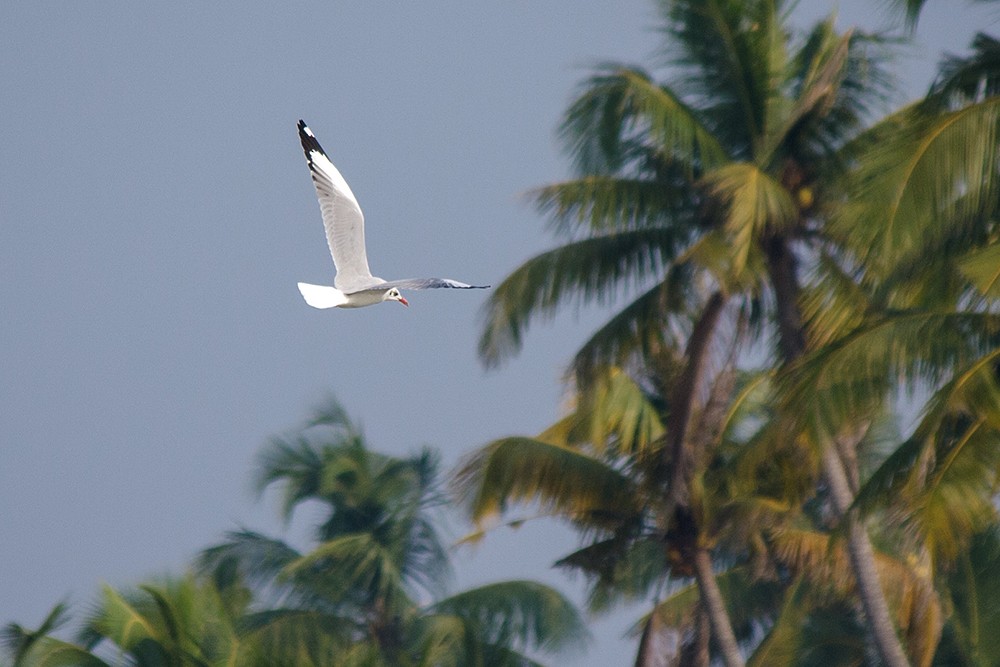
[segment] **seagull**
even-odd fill
[[[445,278],[424,278],[387,281],[371,275],[366,254],[364,231],[364,218],[361,208],[346,181],[327,156],[313,133],[303,120],[298,120],[299,136],[318,196],[328,244],[336,270],[333,287],[299,282],[298,287],[307,304],[315,308],[323,309],[335,307],[352,308],[368,306],[387,301],[396,301],[407,307],[409,302],[400,294],[400,289],[452,288],[467,289],[483,289],[490,286],[472,285]]]

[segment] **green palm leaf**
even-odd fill
[[[995,347],[1000,329],[1000,316],[994,314],[914,311],[894,314],[867,325],[810,356],[795,372],[786,375],[780,393],[787,398],[789,414],[798,415],[820,441],[836,436],[843,425],[857,419],[858,415],[870,414],[873,408],[883,402],[892,381],[902,377],[914,388],[921,379],[936,385],[948,369],[968,365]]]
[[[715,135],[725,137],[722,145],[742,147],[738,158],[749,159],[767,124],[766,113],[773,78],[783,64],[785,33],[778,16],[780,3],[769,1],[736,2],[732,0],[683,0],[663,4],[668,32],[676,39],[669,43],[673,64],[681,69],[683,75],[677,86],[705,104],[702,114],[712,119],[711,126]]]
[[[815,132],[841,96],[841,84],[848,71],[847,67],[853,35],[852,30],[841,36],[835,33],[832,17],[817,25],[796,57],[797,62],[789,63],[799,70],[795,72],[798,89],[796,96],[790,100],[784,94],[773,94],[769,102],[768,117],[769,127],[756,157],[757,164],[767,165],[782,145],[792,147],[800,138],[800,134]]]
[[[872,133],[879,143],[866,152],[853,179],[852,198],[835,220],[833,229],[853,246],[869,269],[884,273],[895,260],[910,255],[923,244],[941,234],[955,221],[980,219],[982,215],[996,210],[999,183],[996,165],[1000,154],[1000,96],[950,113],[928,116],[915,106],[890,118]]]
[[[629,375],[619,368],[612,367],[579,398],[579,403],[567,420],[561,420],[538,436],[538,440],[579,450],[589,447],[598,452],[612,451],[617,458],[647,454],[662,447],[662,440],[665,430],[658,407],[651,402],[650,398]]]
[[[490,516],[500,514],[510,503],[537,502],[544,508],[574,517],[584,517],[589,512],[598,510],[628,512],[637,500],[630,479],[597,459],[570,447],[522,437],[511,437],[495,441],[477,451],[465,460],[456,475],[456,485],[473,519],[479,522]]]
[[[703,167],[721,164],[727,157],[725,149],[699,119],[697,114],[669,89],[656,84],[649,74],[637,68],[608,64],[602,71],[585,82],[583,91],[567,112],[561,128],[561,135],[584,173],[612,173],[619,170],[630,153],[628,146],[635,136],[647,136],[652,146],[669,160],[678,161],[691,176]]]
[[[670,566],[665,551],[664,544],[654,536],[643,535],[642,516],[638,515],[623,517],[612,538],[594,542],[559,559],[555,566],[582,572],[591,582],[587,603],[588,610],[595,613],[608,611],[621,604],[631,603],[657,595],[668,575]]]
[[[800,300],[802,315],[807,327],[807,339],[810,349],[819,349],[857,330],[863,323],[868,315],[876,310],[871,296],[856,279],[841,267],[839,263],[826,252],[822,252],[817,259],[810,284],[804,287]]]
[[[196,567],[202,574],[213,574],[235,565],[242,577],[252,584],[259,585],[269,585],[275,583],[275,578],[291,563],[301,557],[301,553],[283,541],[249,530],[227,532],[225,542],[201,551],[196,561]]]
[[[777,617],[766,635],[747,662],[748,667],[792,667],[797,664],[802,651],[803,634],[804,626],[803,619],[807,617],[813,603],[809,598],[808,588],[801,579],[797,579],[789,588],[785,595]]]
[[[726,208],[725,229],[730,239],[733,273],[739,275],[746,266],[751,247],[757,239],[768,233],[784,231],[797,220],[798,209],[789,192],[778,182],[751,163],[731,163],[707,173],[702,180],[710,193],[724,203]]]
[[[948,621],[936,664],[997,664],[1000,660],[1000,635],[993,630],[1000,626],[1000,577],[995,576],[1000,564],[1000,534],[996,525],[973,537],[969,548],[962,553],[956,567],[947,574],[947,588],[953,604],[953,612]]]
[[[553,184],[531,191],[529,195],[541,213],[548,215],[553,222],[556,232],[565,235],[580,227],[597,234],[654,226],[677,226],[690,225],[691,189],[684,183],[646,178],[627,178],[603,175],[588,175],[572,180]]]
[[[528,650],[552,651],[585,641],[588,635],[584,622],[572,604],[555,589],[536,582],[515,580],[497,583],[466,590],[433,604],[430,609],[431,613],[457,616],[477,627],[480,640],[490,644],[518,647]]]
[[[994,244],[967,253],[957,260],[958,268],[965,277],[972,282],[982,295],[991,299],[1000,299],[1000,244]]]
[[[285,566],[282,575],[291,579],[304,579],[316,585],[319,577],[322,586],[330,591],[333,600],[351,593],[360,593],[372,600],[386,600],[390,607],[394,608],[409,599],[404,591],[405,581],[399,560],[399,554],[395,554],[371,534],[360,533],[341,536],[322,543],[306,554]]]
[[[344,654],[354,637],[353,633],[362,619],[340,617],[328,612],[311,609],[275,608],[245,615],[240,623],[240,634],[253,642],[252,656],[261,664],[320,666],[336,663],[334,658]]]
[[[51,634],[67,621],[67,604],[59,603],[50,612],[36,630],[32,631],[25,628],[16,623],[9,623],[0,630],[0,641],[12,657],[14,667],[108,667],[107,663],[80,646],[54,638]]]
[[[33,643],[29,651],[15,659],[12,667],[110,667],[110,664],[80,646],[48,636],[43,636]]]
[[[579,349],[573,358],[572,369],[578,388],[585,391],[598,375],[601,368],[612,366],[627,366],[635,357],[650,358],[659,350],[682,348],[681,336],[687,328],[691,284],[690,267],[675,264],[668,270],[665,280],[648,290],[622,309],[596,331]]]
[[[963,101],[974,101],[984,96],[992,96],[1000,94],[1000,40],[984,33],[977,33],[972,42],[973,54],[967,57],[949,56],[941,63],[939,77],[932,90],[932,98],[937,97],[946,104],[956,99]]]
[[[417,621],[415,631],[419,637],[417,641],[419,648],[419,667],[448,667],[475,663],[482,660],[482,655],[476,655],[475,647],[470,647],[466,624],[462,618],[445,614],[434,613],[424,616]]]
[[[131,601],[128,600],[110,586],[105,585],[102,589],[101,601],[98,611],[89,619],[85,636],[93,641],[101,637],[106,637],[127,651],[138,648],[145,642],[150,642],[160,647],[160,651],[170,642],[161,628]]]
[[[610,303],[620,287],[637,285],[661,273],[663,264],[673,256],[684,239],[676,229],[650,228],[599,236],[570,243],[537,256],[520,266],[494,290],[484,308],[484,327],[479,343],[479,355],[488,366],[494,366],[520,348],[522,336],[534,316],[551,317],[556,308],[575,298],[578,303]]]
[[[40,639],[54,631],[64,624],[67,619],[67,606],[66,602],[61,602],[51,610],[37,630],[32,631],[25,628],[16,623],[9,623],[0,630],[0,642],[14,657],[15,664],[19,662],[22,656],[26,655],[33,645]]]

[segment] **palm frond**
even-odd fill
[[[729,147],[738,147],[739,153],[731,156],[737,159],[749,159],[767,124],[766,114],[773,79],[784,65],[786,35],[779,19],[779,3],[770,1],[736,2],[732,0],[684,0],[667,4],[664,12],[667,22],[666,31],[673,39],[668,42],[670,63],[683,73],[677,87],[686,92],[709,121],[708,125],[716,136],[725,137],[723,144]]]
[[[687,328],[691,303],[691,269],[687,264],[674,264],[668,269],[666,278],[627,305],[603,325],[579,348],[572,361],[571,369],[578,388],[584,392],[597,376],[599,369],[610,366],[627,366],[635,358],[649,358],[662,349],[681,349],[681,337]]]
[[[813,85],[818,104],[795,126],[790,126],[785,145],[791,155],[808,166],[821,189],[829,188],[846,166],[841,149],[865,127],[886,112],[895,89],[895,62],[890,58],[891,48],[899,40],[854,29],[843,35],[837,35],[834,30],[834,15],[816,25],[795,57],[795,66],[800,68],[794,79],[799,87],[795,98],[805,98]],[[843,40],[847,40],[847,49],[841,70],[836,72]],[[833,77],[825,80],[836,84],[832,95],[823,94],[825,77]]]
[[[992,300],[1000,299],[1000,242],[968,252],[957,260],[958,269],[969,281],[973,283],[982,295]]]
[[[37,629],[33,631],[25,628],[16,623],[9,623],[0,630],[0,643],[13,657],[15,664],[19,664],[32,648],[37,643],[56,630],[68,620],[68,603],[60,602],[54,606]]]
[[[241,619],[239,629],[242,636],[253,641],[253,655],[264,664],[299,665],[328,665],[331,657],[343,653],[357,635],[353,634],[357,629],[362,619],[349,617],[339,617],[328,612],[312,609],[283,608],[279,607],[249,614]]]
[[[763,279],[766,274],[766,260],[759,243],[749,243],[746,247],[738,248],[739,254],[733,252],[733,239],[728,228],[715,228],[703,234],[687,248],[678,259],[678,263],[690,263],[693,269],[704,269],[714,280],[725,293],[734,295],[740,293],[751,295],[759,295],[764,285]],[[740,242],[750,242],[752,238],[741,238]],[[737,272],[736,267],[742,261],[742,270]]]
[[[920,14],[927,0],[889,0],[889,6],[904,17],[907,26],[912,32],[916,29]]]
[[[262,590],[262,596],[280,599],[289,595],[288,584],[278,581],[280,573],[292,562],[301,557],[299,552],[280,539],[272,538],[250,530],[227,532],[225,541],[202,551],[196,558],[195,567],[199,573],[219,579],[220,574],[234,571],[238,573],[239,578]]]
[[[45,635],[37,638],[24,653],[15,654],[14,658],[13,667],[111,667],[111,664],[100,658],[81,646]],[[15,623],[4,629],[14,630]],[[12,635],[11,641],[20,641],[24,638],[15,640]]]
[[[417,646],[416,652],[419,657],[418,667],[456,667],[463,664],[476,664],[481,658],[474,642],[471,638],[472,633],[462,618],[449,614],[422,614],[408,629],[408,633],[417,638],[413,641]]]
[[[803,424],[808,424],[818,443],[837,434],[842,425],[872,411],[875,406],[883,403],[892,382],[901,378],[911,389],[924,380],[933,385],[943,380],[948,369],[966,366],[996,347],[1000,333],[1000,316],[986,313],[925,312],[915,311],[891,314],[859,329],[811,355],[783,379],[780,394],[785,397],[788,413],[798,415]]]
[[[324,542],[284,567],[281,576],[291,581],[309,582],[309,588],[325,590],[331,600],[350,599],[349,595],[360,594],[363,599],[386,601],[390,608],[395,608],[410,597],[405,592],[406,583],[399,555],[379,542],[373,535],[364,533],[341,536]]]
[[[483,660],[480,664],[501,667],[546,667],[543,663],[537,661],[529,656],[507,647],[503,646],[485,644],[479,646]]]
[[[851,199],[834,220],[832,229],[854,248],[868,269],[879,275],[887,271],[897,259],[910,255],[923,244],[941,234],[957,221],[975,221],[995,210],[1000,186],[996,165],[1000,156],[1000,96],[953,112],[930,116],[918,108],[911,108],[891,117],[872,133],[881,140],[866,152],[848,186]]]
[[[135,602],[128,599],[110,586],[104,585],[102,591],[99,606],[89,617],[86,628],[81,635],[90,646],[101,638],[107,638],[126,651],[132,650],[147,641],[154,645],[164,646],[166,637],[161,627],[151,618]]]
[[[276,437],[258,455],[257,471],[254,486],[260,494],[273,483],[283,482],[282,516],[286,522],[290,520],[295,507],[302,501],[318,493],[321,482],[318,474],[322,462],[320,453],[307,438],[299,436],[290,438]]]
[[[524,437],[512,437],[493,441],[465,459],[456,475],[456,487],[471,517],[478,522],[501,513],[512,503],[538,502],[542,507],[575,518],[584,518],[589,511],[628,512],[637,500],[634,487],[629,478],[601,461],[573,448]]]
[[[780,183],[751,163],[730,163],[706,174],[702,181],[710,193],[726,206],[725,229],[730,240],[732,258],[732,272],[738,275],[743,272],[752,246],[756,240],[769,232],[784,231],[797,220],[798,209],[790,194]]]
[[[997,521],[997,511],[991,502],[997,487],[1000,465],[1000,432],[985,427],[982,422],[975,422],[959,438],[937,453],[936,463],[924,487],[917,494],[905,525],[919,534],[930,551],[942,561],[953,561],[970,536]]]
[[[874,508],[889,508],[890,516],[922,543],[937,560],[952,562],[972,535],[996,519],[997,514],[992,502],[1000,477],[1000,388],[995,375],[995,366],[1000,350],[995,350],[962,371],[937,391],[928,402],[924,414],[913,435],[882,463],[862,487],[855,502],[870,513]]]
[[[593,542],[561,558],[554,565],[558,567],[583,573],[589,580],[587,607],[593,613],[605,612],[622,603],[632,603],[656,594],[669,573],[669,564],[664,543],[659,539],[642,536],[641,514],[634,517],[626,517],[611,538]]]
[[[560,127],[561,138],[575,159],[582,174],[607,174],[619,172],[636,152],[632,146],[636,143],[652,142],[646,147],[662,155],[669,161],[679,161],[692,177],[703,168],[722,163],[726,158],[726,152],[709,129],[703,126],[696,113],[668,88],[658,85],[647,72],[637,68],[620,65],[608,65],[585,82],[579,95],[569,108]]]
[[[479,344],[479,356],[487,366],[495,366],[520,348],[523,334],[532,319],[538,317],[551,318],[557,308],[575,299],[578,304],[611,302],[620,288],[637,285],[661,273],[663,265],[674,256],[684,240],[676,229],[650,228],[594,237],[570,243],[537,256],[518,267],[494,290],[484,307],[482,318],[484,322]]]
[[[839,37],[834,33],[832,18],[820,23],[813,31],[802,50],[796,56],[798,72],[798,92],[792,104],[785,101],[785,95],[774,94],[769,102],[768,127],[757,157],[758,164],[767,164],[776,150],[784,144],[791,148],[799,131],[818,124],[831,110],[841,92],[840,85],[847,71],[847,64],[853,35],[851,30]],[[787,111],[775,109],[776,105],[791,107]]]
[[[939,654],[944,659],[938,664],[947,664],[950,657],[952,663],[957,664],[961,661],[970,661],[970,656],[977,655],[984,664],[997,663],[1000,659],[1000,634],[991,630],[1000,626],[1000,577],[995,576],[1000,564],[1000,534],[996,525],[974,536],[967,550],[962,553],[956,566],[947,575],[947,590],[952,603],[952,613],[945,627],[945,634]]]
[[[429,610],[433,613],[444,613],[465,619],[479,629],[480,640],[486,643],[514,647],[527,650],[555,651],[586,640],[588,636],[585,624],[573,605],[561,594],[551,587],[532,581],[513,580],[483,586],[463,591],[433,604]]]
[[[312,415],[306,423],[306,427],[323,426],[332,428],[351,436],[360,434],[360,430],[353,422],[343,406],[334,396],[330,395],[315,407]]]
[[[875,559],[878,575],[887,594],[887,600],[894,612],[897,624],[907,636],[912,660],[922,664],[930,660],[940,634],[942,609],[932,581],[922,574],[917,562],[896,557],[884,552],[876,552]],[[809,582],[818,599],[850,601],[855,588],[855,576],[845,545],[828,534],[798,529],[782,529],[771,535],[775,557]]]
[[[780,609],[774,623],[747,662],[748,667],[790,667],[798,664],[797,659],[802,655],[803,631],[805,626],[803,622],[812,606],[808,587],[800,577],[794,581],[786,592]]]
[[[644,454],[660,447],[665,430],[659,411],[641,387],[620,368],[611,367],[584,392],[578,395],[576,407],[567,420],[561,420],[538,436],[539,440],[580,450],[587,450],[599,453],[612,452],[615,457],[630,457]]]
[[[687,184],[652,178],[628,178],[604,175],[586,175],[576,179],[553,184],[533,190],[529,194],[539,211],[553,219],[555,232],[566,237],[576,229],[581,227],[594,235],[646,227],[691,225],[690,217],[692,192]]]
[[[977,33],[972,42],[972,54],[965,57],[950,55],[946,56],[940,65],[938,78],[932,87],[930,95],[932,99],[937,98],[942,104],[964,104],[1000,94],[1000,40],[986,33]]]
[[[826,252],[822,252],[817,258],[809,284],[804,286],[800,299],[802,317],[806,325],[806,332],[809,349],[817,350],[854,331],[864,322],[866,316],[875,310],[870,293],[864,289],[856,277],[847,272],[837,261]]]

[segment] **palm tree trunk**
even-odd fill
[[[744,667],[745,663],[738,646],[722,596],[713,572],[711,556],[707,549],[698,546],[693,555],[693,564],[695,571],[695,576],[701,597],[701,603],[707,611],[713,635],[722,654],[723,661],[726,667]]]
[[[710,667],[711,661],[710,647],[711,633],[711,621],[705,606],[699,603],[696,624],[696,635],[694,645],[692,648],[692,661],[690,667]]]
[[[848,547],[860,598],[876,648],[884,665],[888,667],[909,667],[909,663],[892,620],[884,593],[879,582],[873,549],[868,535],[856,511],[851,509],[853,498],[843,457],[835,450],[832,442],[823,448],[822,463],[823,473],[829,485],[835,508],[847,527]],[[806,346],[802,319],[798,304],[800,290],[798,286],[796,260],[786,238],[780,236],[769,239],[765,244],[769,272],[775,296],[780,347],[786,367],[800,358],[805,352]],[[856,441],[851,446],[851,454],[856,453]],[[845,450],[849,445],[839,443]]]
[[[699,602],[694,623],[694,636],[693,640],[681,657],[678,667],[710,667],[711,661],[710,647],[711,631],[711,622],[705,605]]]
[[[704,383],[704,376],[711,348],[710,343],[727,298],[720,292],[714,292],[708,300],[690,335],[685,353],[686,365],[676,382],[670,400],[670,412],[667,427],[671,472],[667,510],[664,516],[672,516],[674,506],[683,502],[692,472],[693,457],[686,451],[689,440],[688,431],[696,396]]]
[[[668,431],[671,473],[664,516],[673,516],[677,507],[688,505],[691,479],[696,470],[696,458],[704,460],[704,456],[697,456],[690,450],[692,439],[689,432],[696,396],[704,384],[713,336],[728,298],[721,292],[715,292],[709,298],[691,333],[686,351],[686,366],[676,382],[671,398]],[[739,652],[731,622],[715,578],[709,551],[698,546],[692,555],[699,591],[709,616],[712,633],[723,652],[723,657],[727,667],[743,666],[744,662]],[[714,605],[707,602],[710,598],[714,599]],[[695,536],[700,532],[695,528]]]
[[[883,664],[893,667],[907,667],[909,663],[895,629],[878,575],[874,554],[869,537],[856,508],[852,508],[853,497],[843,465],[832,445],[827,445],[823,453],[823,466],[834,504],[847,528],[848,550],[855,575],[858,592],[878,651]]]

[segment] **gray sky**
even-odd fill
[[[494,285],[522,261],[552,244],[541,219],[518,197],[524,190],[568,175],[553,130],[578,81],[599,61],[646,62],[656,43],[651,1],[607,2],[328,2],[210,3],[4,2],[0,8],[0,596],[0,620],[34,625],[66,595],[81,613],[104,580],[118,586],[182,569],[195,553],[239,525],[278,534],[275,503],[256,502],[248,486],[254,457],[268,436],[295,427],[325,395],[333,393],[362,424],[374,449],[401,455],[429,443],[452,465],[464,453],[502,435],[536,432],[559,416],[561,368],[601,318],[599,313],[568,314],[530,331],[524,353],[497,372],[485,373],[474,356],[482,292],[411,292],[409,310],[392,303],[355,311],[316,311],[302,303],[295,282],[328,283],[332,272],[316,201],[294,127],[304,117],[350,184],[365,211],[371,269],[387,278],[432,275]],[[479,549],[456,552],[457,588],[514,576],[546,580],[579,599],[580,585],[548,570],[549,563],[575,546],[571,533],[549,523],[491,535]],[[975,30],[993,28],[996,10],[932,0],[900,74],[909,99],[926,89],[941,49],[963,50]],[[577,665],[624,664],[633,645],[618,638],[644,608],[638,606],[595,624],[596,640]],[[841,3],[840,24],[877,28],[884,21],[858,0]],[[803,0],[794,15],[801,24],[823,15],[830,4]]]

